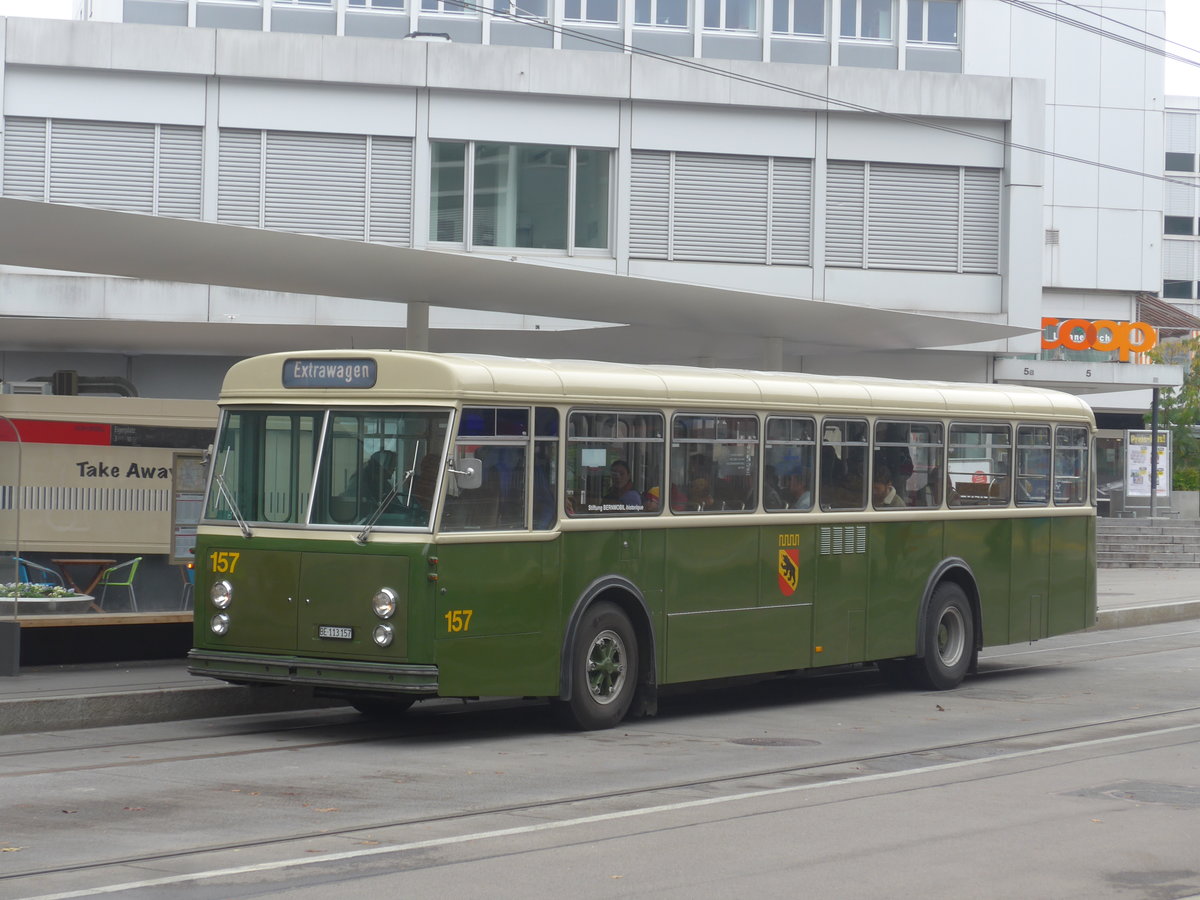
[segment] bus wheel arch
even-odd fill
[[[947,690],[958,686],[967,672],[975,671],[979,651],[982,647],[982,620],[978,585],[970,566],[960,558],[943,561],[930,577],[922,601],[917,621],[917,653],[909,662],[909,677],[919,687],[936,690]]]
[[[657,710],[656,655],[654,628],[644,596],[631,582],[618,576],[598,578],[583,592],[572,608],[564,633],[560,662],[559,692],[553,703],[556,713],[572,726],[585,729],[611,727],[623,718],[654,715]],[[587,648],[581,646],[581,629],[596,630],[596,613],[604,620],[599,630],[613,631],[620,638],[620,618],[628,623],[635,649],[632,661],[637,672],[628,687],[632,693],[627,702],[623,699],[602,714],[584,702],[582,657],[593,651],[603,652],[603,648],[591,642]],[[601,639],[611,641],[611,636]]]

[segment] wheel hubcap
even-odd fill
[[[944,611],[939,622],[937,633],[937,652],[942,663],[947,667],[954,667],[961,659],[966,649],[966,634],[965,623],[961,612],[957,607],[951,606]]]
[[[590,694],[597,703],[607,704],[613,701],[620,693],[625,680],[626,665],[624,644],[620,636],[612,630],[606,630],[599,633],[594,640],[587,658],[586,671]]]

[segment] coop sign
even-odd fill
[[[1156,330],[1145,322],[1117,322],[1109,320],[1060,319],[1047,317],[1042,319],[1042,350],[1052,350],[1063,348],[1069,350],[1096,350],[1108,352],[1117,351],[1120,361],[1128,361],[1130,352],[1146,352],[1156,345],[1158,338]]]

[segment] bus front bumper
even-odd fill
[[[432,665],[402,665],[316,659],[310,658],[247,653],[217,653],[193,649],[188,655],[190,674],[208,676],[239,684],[271,684],[298,685],[412,695],[436,695],[438,688],[438,668]]]

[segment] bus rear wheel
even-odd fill
[[[962,587],[952,582],[942,582],[933,592],[924,622],[924,655],[910,661],[909,676],[917,687],[934,690],[948,690],[960,685],[971,664],[974,652],[974,617],[970,602]]]
[[[618,606],[609,602],[599,602],[585,612],[577,630],[571,653],[571,688],[569,700],[554,702],[555,711],[566,724],[581,730],[594,730],[614,727],[623,719],[630,706],[638,681],[638,646],[636,634],[627,616]]]

